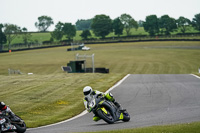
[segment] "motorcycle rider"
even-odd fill
[[[0,102],[0,111],[3,113],[8,113],[11,117],[11,121],[15,122],[19,122],[20,120],[19,119],[15,117],[15,115],[11,110],[10,108],[6,106],[4,102]]]
[[[93,91],[92,87],[88,86],[85,86],[83,89],[84,96],[85,96],[84,100],[84,104],[87,111],[90,112],[91,112],[91,107],[90,109],[88,104],[92,99],[92,97],[90,96],[95,95],[102,95],[108,100],[114,103],[119,110],[123,110],[119,103],[117,102],[116,101],[111,93],[107,93],[105,94],[102,92],[95,90]],[[100,119],[95,113],[94,111],[94,113],[93,120],[96,121],[100,120]]]

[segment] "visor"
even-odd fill
[[[84,95],[86,95],[90,94],[91,90],[89,91],[84,92]]]

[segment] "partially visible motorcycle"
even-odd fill
[[[89,101],[89,106],[91,110],[92,112],[93,110],[93,113],[97,115],[102,119],[109,124],[112,124],[117,121],[121,120],[125,122],[128,122],[130,120],[130,116],[126,110],[125,109],[123,110],[118,110],[120,109],[116,107],[114,103],[105,99],[103,95],[94,95],[93,97],[92,95],[92,99],[90,103]]]
[[[18,116],[16,115],[12,116],[8,113],[2,111],[2,113],[0,110],[0,133],[7,132],[11,132],[24,133],[26,130],[26,125],[24,121]],[[11,118],[15,117],[18,120],[16,121],[15,121]],[[8,106],[7,108],[9,108]]]

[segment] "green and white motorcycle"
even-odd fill
[[[118,110],[120,109],[116,107],[114,103],[105,99],[103,95],[94,95],[94,97],[93,95],[90,103],[89,101],[89,106],[91,110],[95,114],[109,124],[113,124],[114,122],[122,120],[122,121],[127,122],[130,120],[130,116],[126,110],[125,109],[123,110]]]

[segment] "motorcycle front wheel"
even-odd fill
[[[98,110],[97,111],[98,116],[108,123],[108,124],[112,124],[116,121],[113,119],[113,117],[108,109],[107,111],[106,109],[107,113],[106,113],[100,109]]]
[[[124,113],[123,111],[123,117],[122,121],[127,122],[130,120],[130,116],[126,110]]]
[[[13,125],[17,128],[16,132],[19,133],[24,133],[26,130],[26,125],[24,121],[23,123],[17,124],[18,123],[14,124]],[[15,117],[17,117],[22,120],[19,116],[15,115]]]

